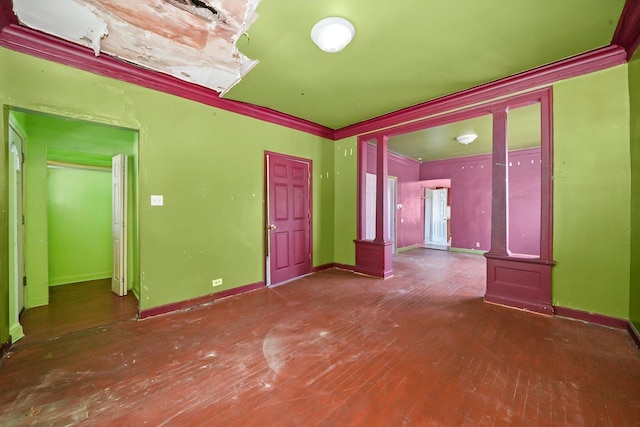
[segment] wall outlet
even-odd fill
[[[212,286],[214,287],[219,286],[223,284],[222,278],[218,278],[220,279],[216,279],[212,280]]]

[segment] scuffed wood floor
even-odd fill
[[[323,272],[273,289],[262,289],[183,312],[89,329],[49,341],[18,347],[0,366],[0,425],[154,425],[287,426],[393,426],[524,425],[611,426],[640,425],[640,352],[626,332],[559,318],[549,318],[483,303],[484,257],[420,249],[395,256],[396,277],[383,281],[336,270]]]
[[[28,309],[22,315],[20,320],[26,336],[14,344],[21,346],[83,330],[119,322],[125,320],[133,320],[137,318],[138,303],[132,292],[123,297],[116,296],[111,290],[111,278],[49,287],[49,305]]]

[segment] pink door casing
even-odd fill
[[[269,268],[268,284],[272,285],[284,282],[311,272],[311,224],[310,193],[310,161],[271,153],[266,154],[268,171],[268,216],[267,220]]]

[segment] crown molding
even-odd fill
[[[9,49],[72,67],[187,99],[235,113],[300,131],[328,139],[333,139],[333,129],[302,119],[264,107],[233,100],[219,98],[219,92],[184,81],[168,75],[136,66],[104,54],[96,57],[91,49],[40,32],[11,22],[11,18],[5,9],[7,2],[0,2],[0,25],[4,25],[0,33],[0,45]]]
[[[625,49],[627,56],[627,60],[631,59],[640,44],[640,2],[636,0],[626,0],[624,7],[612,40],[612,44],[620,46]]]
[[[547,65],[539,67],[485,84],[409,107],[339,129],[335,131],[334,139],[338,140],[390,127],[453,110],[546,85],[562,80],[590,73],[626,63],[626,52],[621,46],[608,46]]]

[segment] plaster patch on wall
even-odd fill
[[[14,0],[13,5],[14,12],[21,23],[27,26],[91,48],[97,57],[100,52],[100,42],[108,33],[107,23],[90,11],[88,7],[79,4],[72,0],[45,1],[39,0]]]
[[[259,62],[248,58],[237,50],[236,41],[258,17],[256,10],[260,0],[189,0],[140,0],[132,2],[124,2],[117,0],[61,0],[56,2],[37,0],[14,0],[14,10],[22,24],[82,45],[91,47],[97,55],[102,52],[124,60],[128,62],[215,90],[222,96]]]

